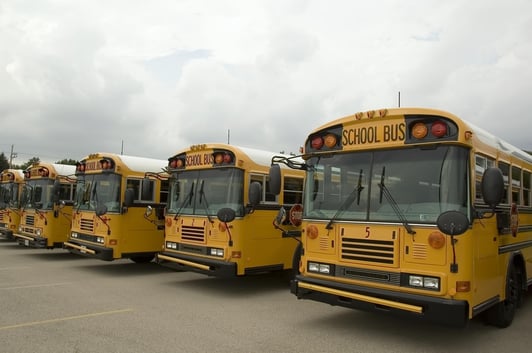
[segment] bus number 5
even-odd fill
[[[366,234],[365,238],[369,238],[370,234],[370,228],[368,225],[365,230]]]

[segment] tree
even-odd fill
[[[39,157],[33,157],[26,162],[27,163],[22,164],[19,168],[23,170],[24,170],[31,166],[40,162],[40,161]]]
[[[0,172],[6,169],[9,169],[9,162],[3,152],[0,155]]]
[[[77,163],[77,161],[72,159],[65,159],[61,160],[54,163],[60,164],[71,165],[76,165]]]

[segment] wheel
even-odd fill
[[[506,328],[512,323],[516,310],[522,299],[522,290],[520,286],[520,280],[514,265],[511,265],[507,278],[506,285],[506,299],[502,301],[487,311],[486,319],[489,324],[502,328]]]
[[[300,274],[299,268],[302,252],[302,245],[303,244],[299,243],[294,252],[293,258],[292,262],[291,279],[294,279],[297,274]]]
[[[153,260],[154,259],[154,255],[146,255],[144,256],[135,256],[130,258],[133,262],[138,263],[147,263]]]

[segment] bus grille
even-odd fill
[[[4,213],[0,213],[0,222],[4,221]]]
[[[82,218],[80,222],[80,229],[84,231],[91,232],[95,231],[94,230],[94,223],[92,219],[84,219]]]
[[[27,215],[25,219],[25,224],[29,226],[34,226],[35,224],[35,219],[34,215]]]
[[[182,240],[200,242],[204,242],[205,236],[205,228],[202,226],[192,226],[184,225],[181,227],[181,231],[182,235],[181,236]]]
[[[343,260],[353,261],[367,263],[374,263],[391,265],[394,264],[394,240],[378,240],[354,238],[350,238],[342,237],[342,243],[341,256]]]

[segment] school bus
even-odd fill
[[[37,162],[24,171],[24,184],[22,188],[20,207],[20,223],[17,231],[13,235],[20,245],[35,248],[61,248],[63,243],[67,238],[70,227],[75,180],[74,172],[75,166],[53,163]]]
[[[311,132],[306,139],[303,154],[304,163],[296,164],[283,157],[272,159],[271,177],[272,193],[278,193],[278,163],[306,170],[299,273],[291,283],[291,292],[300,299],[308,299],[345,307],[393,314],[462,327],[479,314],[491,324],[501,327],[509,327],[532,282],[532,220],[531,187],[532,156],[476,126],[448,112],[421,108],[397,108],[363,112],[329,122]]]
[[[180,270],[187,270],[218,277],[233,277],[282,270],[292,270],[294,253],[300,233],[301,203],[304,172],[287,168],[282,169],[281,192],[276,196],[267,192],[269,164],[275,153],[225,144],[196,144],[168,158],[168,169],[170,186],[165,221],[165,246],[157,256],[161,265]],[[280,208],[286,209],[288,216],[277,228],[271,221]]]
[[[11,240],[14,239],[13,234],[18,228],[20,220],[20,213],[19,209],[20,195],[22,191],[22,185],[24,181],[23,171],[19,169],[6,169],[0,173],[0,238]]]
[[[64,244],[64,248],[75,254],[107,261],[126,258],[138,263],[149,262],[162,247],[164,238],[164,208],[167,196],[167,182],[160,179],[152,180],[144,177],[147,172],[159,172],[166,167],[167,161],[141,157],[98,152],[90,155],[77,163],[76,168],[77,180],[71,231],[68,239]],[[151,217],[144,216],[147,206],[155,210]]]

